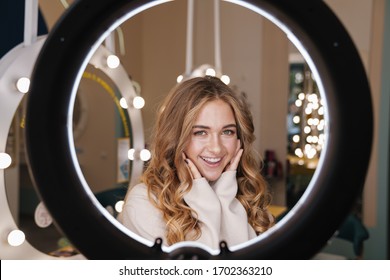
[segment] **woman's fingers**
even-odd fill
[[[202,176],[197,168],[193,162],[183,154],[183,157],[190,172],[190,175],[191,173],[193,179],[198,179],[202,177]]]
[[[186,161],[191,173],[193,177],[193,179],[197,179],[202,178],[202,176],[199,171],[195,165],[191,160],[187,158]]]
[[[235,155],[231,160],[229,164],[226,168],[226,171],[235,171],[238,167],[238,165],[240,161],[243,151],[243,149],[241,147],[241,142],[239,138],[237,141],[237,146]]]
[[[229,171],[233,171],[237,170],[238,165],[240,161],[241,157],[243,153],[243,149],[239,149],[235,156],[232,159],[229,165],[226,170]]]

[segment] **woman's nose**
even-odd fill
[[[208,147],[209,151],[217,155],[218,154],[220,153],[222,149],[222,145],[220,137],[217,135],[212,135],[209,140]]]

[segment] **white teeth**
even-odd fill
[[[213,163],[219,162],[221,159],[222,158],[210,158],[202,157],[202,159],[208,162]]]

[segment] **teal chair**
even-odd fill
[[[320,252],[315,255],[312,259],[330,259],[334,260],[339,259],[363,259],[364,247],[364,243],[369,237],[369,233],[367,229],[364,225],[359,217],[355,214],[349,214],[339,228],[328,242],[328,245]],[[352,244],[352,249],[349,249],[348,244]]]
[[[364,243],[369,237],[369,233],[367,229],[359,217],[355,214],[351,214],[347,216],[347,217],[340,227],[336,233],[335,238],[339,238],[351,242],[353,246],[353,250],[356,257],[356,259],[362,259],[364,250]]]

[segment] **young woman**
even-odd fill
[[[141,183],[129,189],[122,213],[122,223],[135,233],[153,242],[157,238],[162,238],[163,244],[167,246],[183,241],[195,241],[203,243],[213,249],[218,249],[221,241],[225,241],[229,247],[249,240],[264,232],[273,225],[273,218],[267,210],[271,200],[266,184],[260,173],[260,161],[252,146],[255,139],[252,116],[245,101],[230,88],[217,78],[208,76],[184,81],[172,89],[159,110],[151,145],[152,157],[141,179]]]

